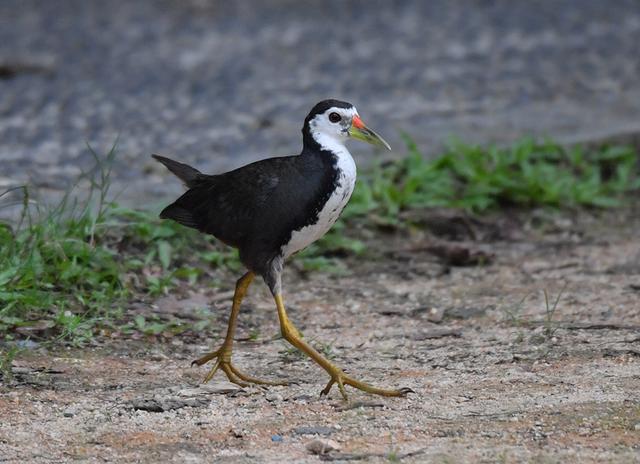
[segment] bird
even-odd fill
[[[303,339],[300,332],[288,317],[283,300],[282,275],[286,260],[323,236],[336,221],[352,195],[356,180],[356,165],[345,144],[350,139],[356,139],[390,150],[389,143],[363,123],[355,106],[344,101],[328,99],[315,104],[304,120],[302,131],[302,151],[297,155],[263,159],[222,174],[207,175],[190,166],[156,154],[151,155],[182,181],[188,189],[177,200],[162,210],[160,217],[214,236],[225,244],[238,249],[240,260],[248,271],[237,280],[225,339],[219,348],[193,361],[192,365],[200,366],[213,361],[213,366],[204,379],[205,384],[221,369],[234,384],[282,385],[288,382],[269,381],[256,378],[235,367],[231,361],[234,335],[241,303],[255,277],[260,276],[271,291],[277,311],[282,337],[313,360],[327,372],[330,379],[320,395],[327,395],[335,384],[344,399],[348,400],[345,385],[368,393],[391,397],[405,396],[411,389],[383,389],[358,380],[348,375]]]

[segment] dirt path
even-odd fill
[[[263,286],[255,285],[243,310],[234,359],[237,365],[259,377],[296,379],[300,384],[287,387],[237,389],[218,374],[210,385],[199,386],[205,368],[190,368],[188,362],[221,341],[219,336],[195,344],[177,337],[165,342],[107,342],[95,348],[23,356],[14,362],[14,380],[0,387],[0,462],[219,462],[236,463],[346,461],[358,459],[368,462],[640,462],[640,246],[637,220],[609,218],[605,221],[559,222],[542,230],[504,234],[501,240],[455,243],[494,255],[493,262],[485,266],[447,267],[425,250],[434,243],[421,235],[381,245],[380,260],[348,260],[349,276],[312,275],[307,280],[289,273],[286,284],[291,316],[309,339],[355,376],[383,385],[409,387],[416,392],[405,399],[380,399],[351,390],[351,404],[345,404],[335,390],[325,399],[317,396],[327,379],[323,371],[273,338],[279,332],[275,312]],[[332,441],[339,449],[317,457],[305,447],[314,440]],[[562,290],[556,311],[546,310],[543,291],[548,291],[551,305]],[[225,305],[220,304],[220,330],[224,329]]]

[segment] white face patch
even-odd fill
[[[309,121],[309,128],[312,136],[320,145],[328,148],[337,144],[344,146],[344,144],[349,137],[348,130],[350,129],[353,117],[358,115],[357,109],[354,107],[347,108],[333,107],[323,113],[316,115],[313,119]]]

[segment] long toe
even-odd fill
[[[237,377],[242,380],[242,381],[259,385],[272,386],[288,386],[290,382],[286,381],[276,381],[264,380],[251,376],[236,368],[233,364],[229,363],[228,366],[229,370]]]
[[[320,396],[327,396],[334,384],[337,384],[340,391],[341,395],[345,401],[348,401],[348,397],[345,390],[345,386],[348,385],[364,392],[377,395],[391,397],[404,397],[410,393],[415,393],[412,389],[408,388],[392,389],[382,389],[354,379],[342,373],[338,373],[332,377],[326,386],[321,392]]]

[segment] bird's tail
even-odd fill
[[[166,167],[174,174],[183,181],[186,186],[190,188],[194,187],[199,179],[202,175],[202,173],[196,169],[186,164],[178,162],[153,153],[152,157],[161,163]]]

